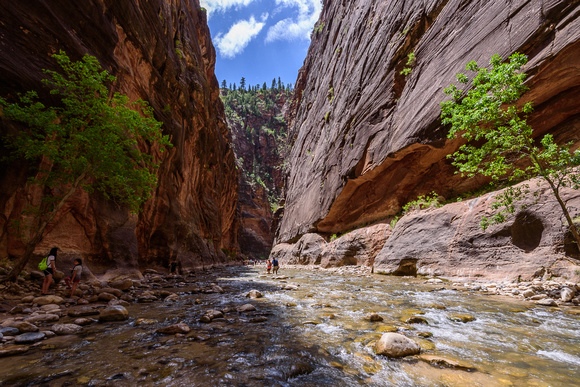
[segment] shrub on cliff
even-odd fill
[[[463,73],[457,74],[457,80],[463,84],[471,84],[472,88],[466,94],[454,84],[444,90],[452,98],[442,103],[442,123],[452,125],[447,138],[461,137],[468,141],[450,156],[459,172],[469,177],[479,174],[490,177],[495,181],[504,180],[512,182],[539,176],[548,183],[565,216],[571,232],[580,249],[580,237],[565,203],[561,198],[560,191],[562,187],[580,188],[580,172],[572,167],[580,165],[580,151],[570,152],[571,143],[562,145],[556,144],[551,134],[544,135],[539,143],[533,137],[533,130],[526,120],[532,109],[532,102],[518,105],[517,101],[528,88],[523,84],[527,75],[520,70],[527,62],[526,56],[515,52],[505,64],[499,55],[491,56],[490,69],[480,67],[473,61],[467,64],[466,70],[478,73],[471,82]],[[516,212],[518,200],[527,194],[527,185],[506,188],[502,193],[495,196],[492,208],[499,211],[489,219],[484,217],[481,224],[484,229],[490,224],[505,222],[508,215]]]
[[[154,157],[145,151],[146,146],[162,152],[169,144],[167,137],[161,134],[161,123],[154,119],[151,108],[141,100],[131,103],[126,96],[109,91],[116,79],[100,66],[97,58],[87,55],[77,62],[72,62],[63,51],[53,56],[61,68],[59,72],[43,70],[49,77],[43,81],[54,97],[54,106],[46,106],[37,100],[37,92],[31,91],[19,96],[19,102],[11,103],[0,97],[1,116],[22,123],[24,127],[7,139],[11,152],[11,157],[25,159],[37,168],[27,184],[39,186],[40,200],[33,202],[27,212],[30,220],[17,226],[29,235],[24,254],[18,259],[7,279],[14,280],[29,260],[36,246],[42,239],[47,226],[76,190],[81,187],[89,191],[97,190],[127,206],[133,213],[138,211],[157,183],[157,172],[158,166]]]

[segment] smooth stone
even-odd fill
[[[246,296],[246,297],[253,298],[262,298],[263,296],[263,295],[260,291],[253,289],[255,290],[250,290]]]
[[[40,329],[35,325],[25,321],[12,321],[9,326],[16,328],[22,333],[32,332],[36,332]]]
[[[369,313],[363,318],[366,320],[372,322],[379,322],[385,320],[379,314],[375,313]]]
[[[51,327],[51,330],[55,333],[60,336],[65,335],[76,334],[82,331],[82,327],[76,324],[56,324]]]
[[[94,315],[98,315],[100,313],[98,309],[91,307],[82,307],[80,308],[72,309],[67,312],[68,316],[73,317],[82,317]]]
[[[98,300],[101,301],[107,301],[107,302],[118,298],[113,294],[107,292],[103,292],[98,295]]]
[[[557,304],[555,300],[551,298],[545,298],[535,302],[536,305],[547,306],[557,306]]]
[[[108,282],[109,287],[123,291],[125,291],[129,289],[133,286],[133,280],[129,278],[122,278],[114,280]]]
[[[433,366],[440,368],[448,368],[462,370],[471,372],[476,371],[476,368],[471,366],[467,364],[456,360],[430,355],[421,354],[417,357],[421,360]]]
[[[567,287],[561,289],[561,300],[565,302],[570,302],[574,297],[575,296],[575,292],[571,289]]]
[[[397,332],[398,330],[399,329],[393,326],[386,326],[385,325],[378,327],[376,330],[376,332],[382,333],[391,332]]]
[[[256,316],[258,317],[251,318],[250,321],[252,323],[258,323],[265,322],[269,319],[267,317],[263,316]]]
[[[152,325],[157,323],[159,321],[152,319],[140,318],[135,321],[135,325],[137,326],[144,325]]]
[[[523,290],[522,294],[524,298],[529,298],[535,295],[535,294],[534,290],[530,289],[528,289],[524,291]]]
[[[35,297],[32,302],[40,306],[50,304],[55,304],[59,305],[63,303],[64,303],[64,299],[61,297],[54,295],[46,295],[45,296]]]
[[[397,358],[419,354],[422,348],[414,341],[400,334],[390,332],[382,335],[382,336],[375,346],[375,353],[378,355],[384,355],[393,358]]]
[[[256,309],[254,305],[250,304],[245,304],[243,305],[238,307],[237,310],[237,311],[241,313],[245,312],[256,311]]]
[[[42,340],[46,337],[44,332],[28,332],[14,337],[14,342],[17,344],[25,344],[34,343]]]
[[[475,317],[472,316],[467,314],[452,314],[448,316],[448,319],[455,322],[460,322],[465,323],[470,322],[476,320]]]
[[[433,336],[433,333],[429,332],[418,332],[417,335],[423,338],[429,338]]]
[[[56,304],[47,304],[40,307],[41,310],[47,312],[51,312],[53,313],[61,310],[60,306]]]
[[[183,323],[178,323],[166,327],[160,328],[156,330],[156,333],[165,334],[185,334],[190,332],[190,328],[187,324]]]
[[[410,324],[423,324],[428,325],[428,321],[423,317],[417,316],[412,316],[404,320],[405,323]]]
[[[97,292],[99,295],[103,293],[108,293],[114,295],[115,297],[119,297],[124,293],[120,290],[115,288],[110,287],[106,287],[98,290],[98,292]]]
[[[92,319],[82,318],[78,318],[74,320],[73,323],[80,326],[84,326],[89,325],[95,322],[97,322],[96,321]]]
[[[126,308],[120,305],[116,305],[114,306],[110,306],[102,310],[99,315],[99,322],[122,321],[127,320],[129,316],[128,312]]]
[[[30,295],[28,296],[26,296],[21,299],[21,302],[26,304],[31,303],[33,302],[35,297]]]
[[[20,332],[18,328],[14,327],[5,327],[0,329],[0,334],[2,334],[6,336],[15,336],[19,334]]]
[[[40,322],[55,322],[59,320],[61,318],[57,315],[53,314],[46,313],[48,314],[41,314],[33,316],[30,317],[25,319],[26,322],[29,322],[34,324]]]

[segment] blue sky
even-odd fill
[[[242,76],[246,78],[246,85],[266,84],[270,87],[273,78],[280,78],[284,84],[295,83],[298,72],[304,61],[310,42],[310,34],[322,8],[321,0],[200,0],[202,7],[206,8],[208,15],[208,22],[217,54],[216,67],[216,75],[220,84],[224,78],[228,84],[235,82],[238,86]]]

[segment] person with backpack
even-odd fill
[[[55,271],[56,273],[56,268],[55,264],[58,248],[54,246],[50,251],[46,259],[46,268],[42,270],[45,276],[42,288],[42,295],[48,294],[48,290],[52,281],[53,275]]]
[[[75,265],[71,271],[71,275],[72,276],[64,278],[68,288],[71,288],[71,282],[72,284],[72,288],[70,296],[72,298],[76,289],[77,286],[80,281],[83,267],[82,268],[82,263],[81,259],[78,258],[74,260],[74,265]]]
[[[277,259],[275,257],[272,261],[273,273],[277,275],[279,267],[279,264]]]

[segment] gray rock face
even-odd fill
[[[477,1],[392,1],[370,0],[357,2],[326,1],[306,59],[295,84],[296,98],[291,113],[289,138],[296,138],[288,159],[290,163],[285,206],[276,242],[294,242],[308,232],[333,234],[396,214],[405,203],[433,190],[448,198],[472,190],[486,182],[462,179],[445,157],[459,146],[458,142],[445,140],[447,129],[440,126],[440,103],[445,97],[442,89],[455,81],[455,74],[464,71],[465,64],[472,59],[484,65],[495,52],[505,58],[516,51],[526,53],[530,59],[525,71],[534,76],[527,81],[531,89],[522,99],[534,101],[535,111],[529,120],[537,135],[554,132],[558,141],[579,140],[576,136],[580,103],[576,97],[580,79],[576,73],[580,50],[580,4],[566,0],[495,1],[484,4]],[[400,74],[412,52],[416,56],[409,75]]]
[[[422,274],[432,276],[463,277],[475,277],[498,281],[512,281],[519,277],[524,280],[541,277],[547,272],[556,276],[564,276],[570,279],[578,278],[577,265],[564,255],[567,250],[574,247],[566,239],[566,228],[560,216],[561,210],[545,184],[532,179],[529,183],[532,194],[520,204],[528,205],[528,209],[519,212],[505,223],[482,230],[479,224],[482,216],[490,216],[493,192],[473,200],[449,204],[441,208],[404,215],[398,222],[375,260],[375,272],[399,275],[411,275]],[[564,190],[562,199],[575,208],[580,207],[580,191]]]
[[[119,305],[110,306],[100,311],[99,318],[99,322],[122,321],[127,320],[129,316],[128,310],[124,307]]]
[[[375,353],[379,355],[384,355],[393,358],[397,358],[419,354],[421,350],[420,346],[412,340],[398,333],[388,332],[383,335],[375,345]]]

